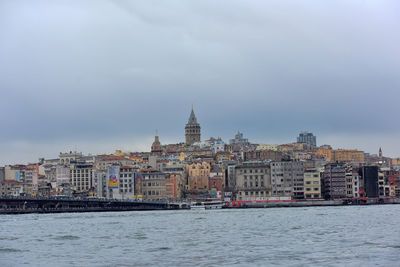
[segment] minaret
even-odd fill
[[[380,146],[379,151],[379,157],[382,158],[382,150]]]
[[[186,145],[191,145],[196,142],[200,142],[200,138],[201,134],[200,132],[201,128],[194,113],[194,109],[192,104],[192,108],[190,116],[188,122],[185,127],[185,133],[186,141]]]

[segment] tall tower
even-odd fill
[[[158,133],[156,132],[155,138],[153,144],[152,142],[151,151],[153,153],[161,153],[162,151],[161,142],[160,144]]]
[[[191,145],[196,142],[200,142],[200,131],[201,129],[199,124],[197,121],[195,114],[194,113],[193,106],[192,104],[192,109],[188,122],[185,127],[185,133],[186,141],[186,145]]]

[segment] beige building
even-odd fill
[[[71,164],[70,167],[70,176],[71,186],[73,190],[77,193],[84,193],[89,192],[93,178],[93,165],[91,164],[81,163],[83,164]]]
[[[277,151],[279,146],[278,144],[259,144],[256,149],[257,150],[268,150]]]
[[[307,169],[305,169],[304,174],[304,198],[306,199],[321,198],[321,178],[320,173],[321,173],[319,169],[311,168]]]
[[[147,200],[166,199],[167,195],[166,194],[166,178],[164,173],[154,169],[142,169],[140,172],[141,188],[142,194],[144,199]]]
[[[249,200],[264,200],[268,197],[272,196],[271,175],[271,171],[269,163],[264,162],[260,161],[249,161],[235,167],[235,183],[236,199],[240,201]]]

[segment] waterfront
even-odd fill
[[[178,211],[146,211],[94,213],[46,214],[7,215],[0,216],[0,266],[18,266],[26,264],[32,266],[218,266],[265,266],[269,265],[282,266],[306,266],[392,266],[397,265],[400,258],[400,231],[398,225],[400,218],[400,205],[377,205],[371,206],[253,209]]]

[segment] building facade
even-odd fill
[[[306,199],[310,199],[321,198],[321,173],[319,169],[313,168],[306,168],[304,172],[304,198]]]
[[[305,163],[301,161],[281,161],[277,162],[271,162],[271,176],[272,192],[274,196],[289,196],[295,199],[300,199],[304,198],[304,171]]]
[[[361,177],[362,183],[362,188],[363,196],[365,197],[374,198],[379,197],[378,176],[378,167],[376,166],[363,166],[362,168],[361,166],[359,173]]]
[[[166,179],[165,173],[159,171],[154,169],[142,169],[140,172],[141,188],[143,199],[148,200],[153,200],[166,199]]]
[[[73,160],[70,166],[70,167],[70,169],[71,189],[75,191],[75,193],[85,195],[87,195],[92,185],[91,185],[93,174],[93,164],[89,163],[73,163]]]
[[[272,196],[271,175],[271,167],[269,163],[260,161],[250,161],[248,162],[243,162],[242,164],[235,166],[235,186],[236,200],[242,201],[247,200],[263,200],[268,198]]]
[[[322,192],[325,199],[339,199],[347,197],[346,192],[346,172],[344,163],[330,163],[325,166],[324,172],[322,174]]]
[[[310,144],[314,146],[316,146],[316,135],[315,137],[312,133],[306,132],[301,132],[297,138],[297,143],[305,143]]]
[[[360,163],[365,162],[365,155],[363,151],[359,151],[354,149],[353,150],[347,149],[320,149],[315,152],[316,155],[322,156],[329,162],[351,162]]]
[[[202,162],[194,163],[188,166],[188,190],[191,191],[208,191],[208,182],[210,175],[210,163],[204,161]]]

